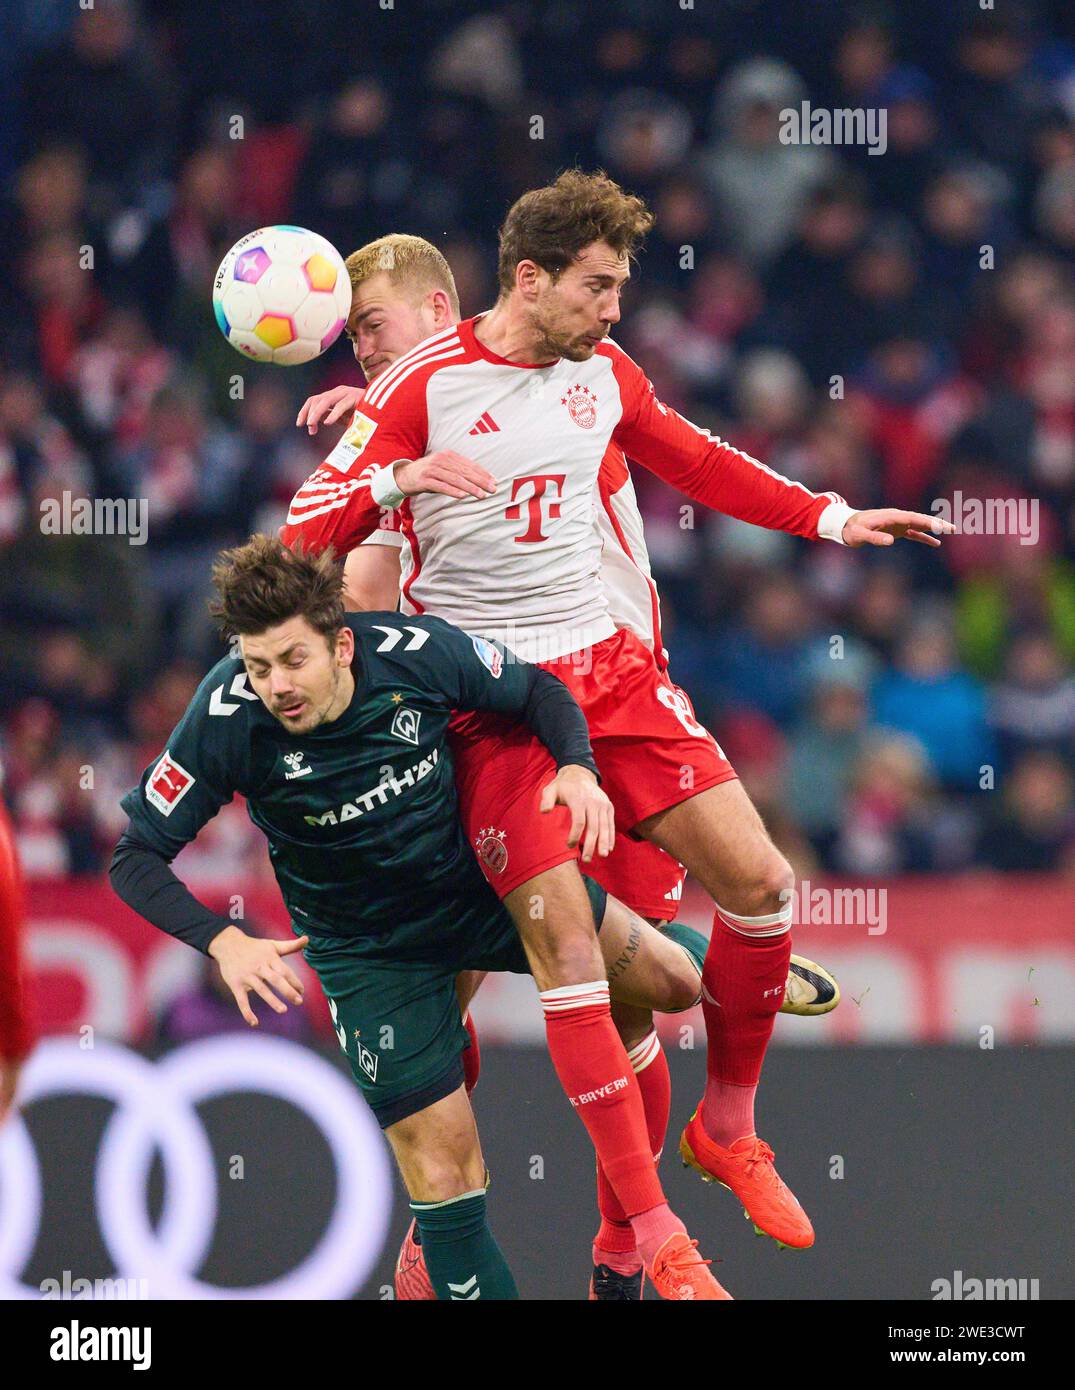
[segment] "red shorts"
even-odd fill
[[[628,840],[626,835],[643,819],[737,775],[712,737],[695,719],[689,699],[658,668],[650,651],[633,632],[623,629],[590,649],[542,664],[571,689],[587,717],[597,766],[617,814],[617,847],[607,860],[585,866],[587,872],[641,915],[672,919],[684,872],[674,860],[647,842]],[[463,825],[489,881],[501,898],[538,873],[577,856],[565,845],[570,821],[565,807],[542,815],[538,809],[542,789],[556,773],[551,757],[525,726],[491,714],[456,714],[450,729]]]
[[[668,922],[673,920],[678,914],[686,871],[678,861],[654,844],[618,832],[612,854],[603,860],[597,856],[587,865],[580,864],[580,868],[599,883],[612,895],[643,917]]]

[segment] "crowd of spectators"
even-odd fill
[[[0,761],[27,877],[100,872],[124,823],[117,801],[162,746],[206,668],[223,653],[205,612],[210,560],[220,547],[279,524],[291,494],[321,456],[293,419],[309,391],[360,377],[343,340],[312,367],[283,370],[243,362],[216,332],[210,282],[221,256],[242,233],[267,222],[302,223],[328,236],[344,254],[392,229],[429,236],[453,263],[466,315],[493,300],[496,225],[514,196],[572,164],[602,168],[651,202],[658,221],[636,271],[616,338],[641,361],[665,401],[781,472],[859,504],[935,509],[936,499],[1011,499],[1034,524],[1022,534],[957,534],[938,551],[907,544],[868,554],[767,533],[707,512],[635,468],[674,675],[723,744],[783,847],[801,868],[859,875],[967,869],[1075,870],[1075,50],[1069,5],[733,0],[712,7],[626,0],[613,8],[570,3],[353,5],[340,0],[181,6],[173,0],[97,0],[91,9],[20,0],[5,8],[0,81]],[[147,499],[149,538],[43,534],[40,503],[63,496]],[[181,859],[192,885],[267,871],[257,833],[233,804]],[[782,142],[780,112],[802,104],[886,111],[886,149]]]

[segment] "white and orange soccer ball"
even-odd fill
[[[287,366],[308,362],[327,350],[341,333],[351,308],[351,285],[344,261],[333,245],[316,233],[296,226],[276,225],[251,232],[235,244],[221,262],[214,281],[213,306],[218,326],[229,343],[244,355],[258,361]]]

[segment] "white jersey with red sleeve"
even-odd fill
[[[635,632],[653,652],[662,669],[667,664],[661,630],[659,595],[652,574],[644,533],[642,516],[638,506],[632,478],[622,449],[611,443],[599,471],[597,524],[602,543],[600,575],[608,599],[610,614],[617,628],[626,627]]]
[[[296,494],[281,534],[286,543],[348,551],[378,527],[382,506],[400,503],[390,465],[448,448],[483,464],[499,483],[492,497],[459,499],[425,492],[406,499],[400,508],[404,543],[401,609],[409,613],[432,612],[473,634],[497,637],[527,659],[542,661],[594,645],[617,629],[601,577],[600,469],[611,444],[698,501],[744,520],[806,536],[838,536],[851,509],[833,494],[818,496],[696,427],[658,402],[643,372],[621,349],[607,341],[584,363],[520,364],[501,359],[476,339],[473,320],[466,320],[406,353],[373,382],[341,443]]]

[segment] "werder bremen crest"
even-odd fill
[[[390,730],[393,735],[417,747],[419,741],[418,734],[420,719],[420,713],[406,707],[400,707],[395,713]]]

